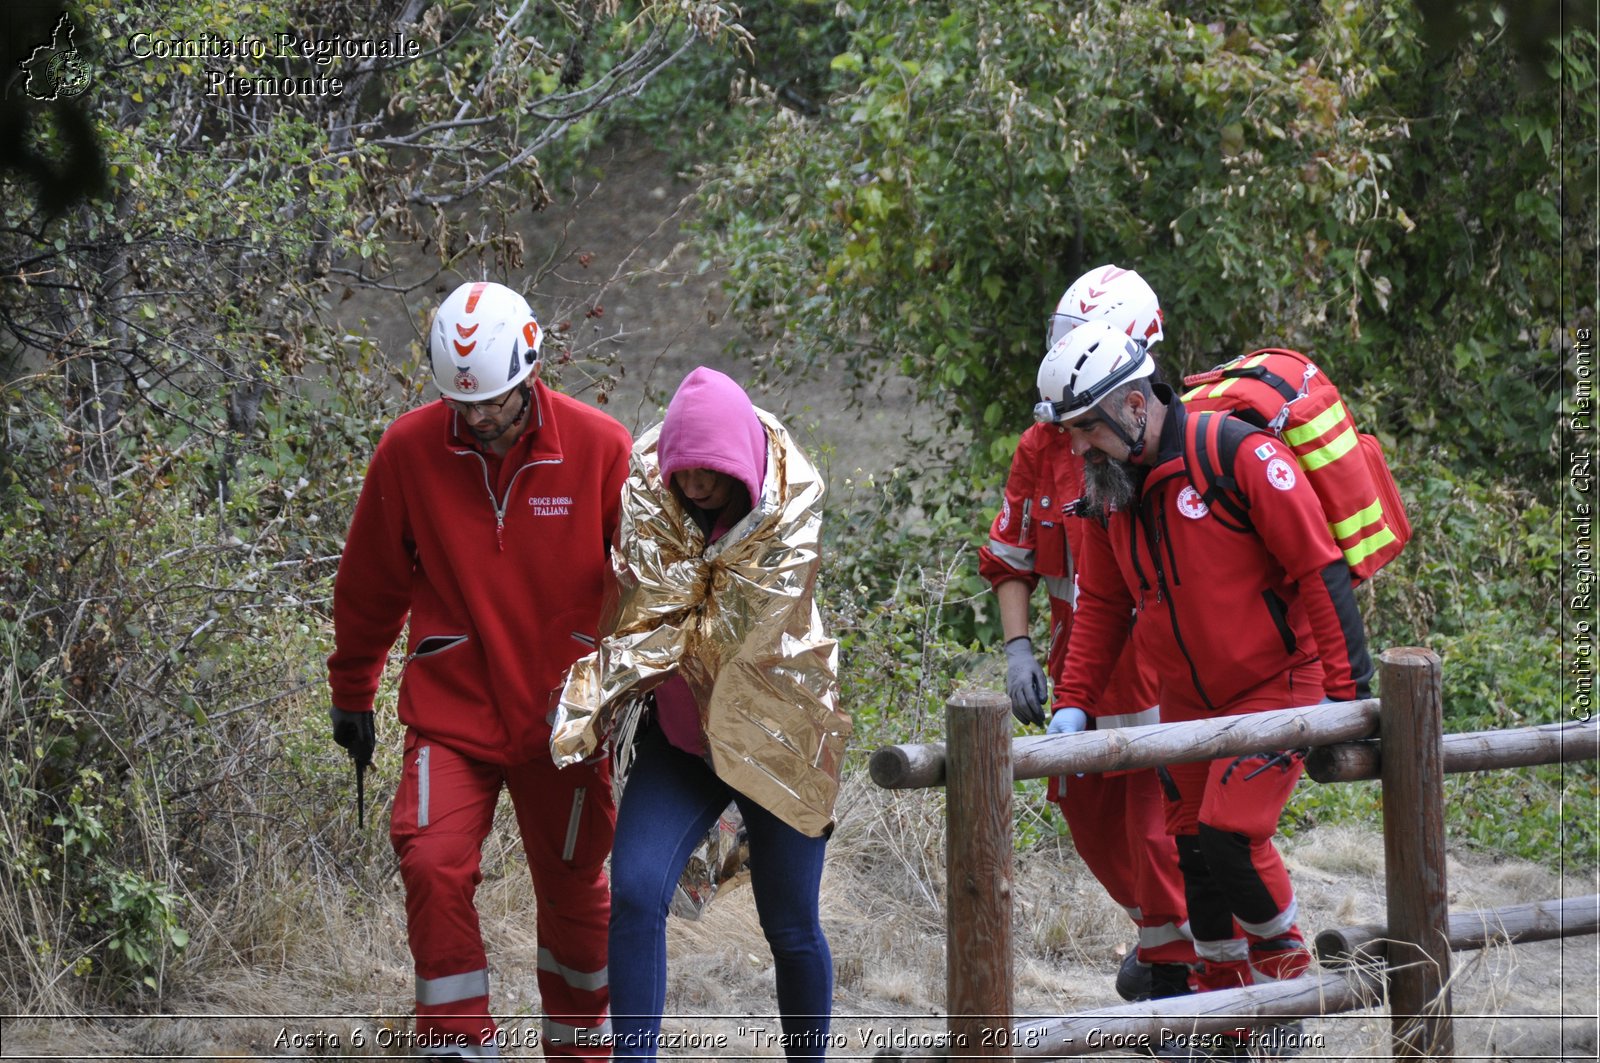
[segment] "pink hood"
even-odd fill
[[[760,503],[766,463],[766,433],[746,392],[726,374],[701,366],[686,376],[669,404],[658,439],[657,452],[662,479],[670,485],[672,474],[685,469],[704,468],[728,474],[747,487],[752,507]]]

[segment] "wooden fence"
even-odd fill
[[[1192,1033],[1216,1032],[1267,1021],[1309,1017],[1373,1006],[1387,996],[1394,1058],[1448,1059],[1455,1053],[1449,985],[1452,951],[1600,931],[1600,895],[1453,915],[1447,908],[1443,774],[1600,758],[1600,726],[1590,722],[1444,736],[1439,657],[1427,649],[1398,648],[1379,655],[1380,699],[1331,704],[1188,722],[1012,740],[1008,700],[992,691],[963,692],[949,700],[946,743],[890,746],[875,753],[869,766],[875,782],[889,789],[947,786],[947,1044],[936,1054],[917,1058],[1062,1058],[1158,1039],[1179,1018]],[[1012,781],[1072,773],[1139,768],[1313,746],[1306,773],[1318,782],[1381,778],[1388,925],[1327,930],[1315,940],[1325,970],[1291,981],[1154,1001],[1017,1024],[1013,1022],[1012,913]]]

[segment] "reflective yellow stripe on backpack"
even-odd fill
[[[1330,530],[1343,553],[1347,562],[1352,568],[1369,556],[1395,541],[1396,537],[1385,520],[1381,500],[1375,498],[1371,504],[1352,515],[1329,525]]]

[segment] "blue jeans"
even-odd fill
[[[818,902],[826,839],[807,837],[719,779],[705,762],[668,744],[658,729],[643,735],[621,800],[612,858],[612,903],[609,930],[609,976],[615,1059],[654,1059],[667,991],[666,920],[674,888],[693,850],[731,800],[736,802],[748,828],[751,882],[759,920],[773,954],[780,1025],[789,1060],[823,1059],[829,1026],[833,976],[831,954],[818,917]]]

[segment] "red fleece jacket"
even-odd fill
[[[1239,694],[1288,669],[1320,658],[1326,694],[1338,700],[1366,697],[1372,669],[1344,558],[1333,542],[1319,500],[1285,445],[1267,434],[1252,434],[1238,452],[1232,473],[1249,505],[1254,532],[1228,531],[1204,506],[1185,472],[1183,445],[1184,406],[1173,400],[1161,435],[1158,464],[1147,473],[1135,508],[1110,514],[1106,526],[1085,519],[1077,617],[1059,702],[1077,705],[1101,687],[1128,635],[1125,621],[1130,607],[1139,610],[1134,635],[1138,654],[1153,665],[1160,679],[1163,720],[1169,712],[1222,710]]]
[[[371,711],[386,657],[409,617],[408,654],[399,692],[399,719],[434,740],[483,761],[511,764],[549,756],[549,711],[566,667],[596,645],[604,590],[610,575],[608,548],[615,534],[631,442],[628,432],[611,417],[534,382],[534,420],[501,461],[477,448],[448,406],[437,401],[402,415],[385,433],[374,454],[352,520],[334,591],[335,650],[327,662],[333,705],[348,711]]]

